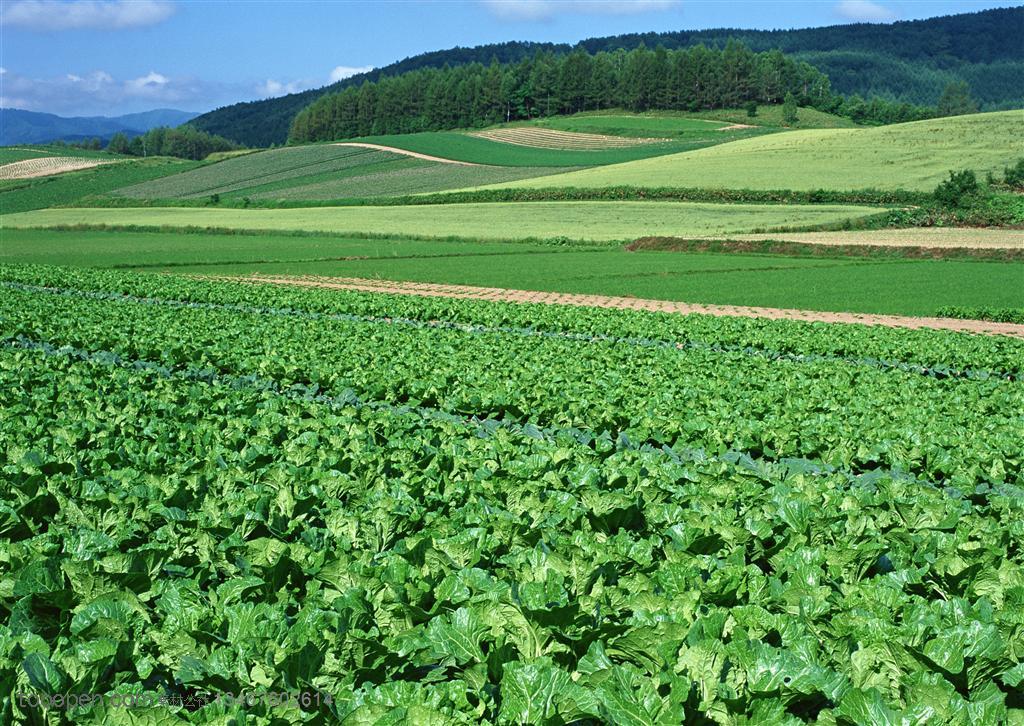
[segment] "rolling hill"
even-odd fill
[[[693,187],[808,190],[819,189],[886,189],[931,190],[953,169],[970,168],[981,174],[999,171],[1024,154],[1024,112],[1006,111],[921,121],[882,127],[847,129],[811,129],[761,136],[698,150],[499,185],[503,187],[529,188],[634,186],[641,187]]]
[[[944,84],[950,80],[966,80],[985,107],[994,109],[1024,106],[1024,90],[1018,80],[1024,72],[1024,48],[1019,40],[1024,34],[1024,8],[1015,7],[888,24],[856,24],[782,31],[723,29],[623,35],[585,40],[575,45],[518,42],[455,48],[418,55],[324,87],[270,99],[229,105],[200,116],[191,122],[196,127],[255,147],[285,142],[294,114],[321,96],[406,71],[471,63],[516,62],[540,52],[567,53],[578,47],[593,52],[640,46],[678,48],[700,44],[719,45],[735,36],[756,51],[777,48],[828,72],[835,90],[848,94],[876,94],[901,101],[934,104]]]
[[[185,123],[194,118],[197,113],[168,109],[160,109],[114,117],[63,117],[52,114],[13,109],[0,109],[0,146],[45,143],[58,140],[75,141],[97,137],[107,142],[115,133],[121,132],[131,136],[139,135],[155,127],[164,126],[174,127]]]

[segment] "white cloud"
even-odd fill
[[[886,7],[871,0],[842,0],[835,5],[835,12],[841,17],[860,22],[879,22],[892,20],[896,18],[896,13]]]
[[[153,71],[136,78],[118,79],[102,69],[89,72],[71,72],[54,77],[40,78],[22,76],[13,71],[4,74],[2,106],[67,115],[102,115],[109,116],[161,107],[171,107],[187,110],[200,110],[251,96],[253,91],[248,84],[229,84],[213,83],[190,77],[173,77]]]
[[[72,0],[65,2],[58,0],[18,0],[4,4],[0,20],[3,25],[46,31],[77,29],[121,29],[153,25],[164,21],[175,12],[175,4],[169,0]]]
[[[513,21],[535,21],[548,20],[559,14],[588,14],[625,15],[668,10],[681,6],[681,0],[481,0],[482,5],[498,18]]]
[[[4,67],[0,67],[0,75],[3,75],[7,73],[7,69]]]
[[[306,80],[280,81],[273,79],[267,79],[266,81],[258,85],[256,89],[256,93],[263,98],[280,96],[298,92],[313,86]]]
[[[171,83],[171,79],[159,73],[150,71],[147,75],[137,78],[124,81],[124,87],[127,93],[131,95],[140,95],[144,96],[148,95],[159,96],[163,91],[163,89]]]
[[[329,76],[329,82],[334,83],[358,74],[365,73],[373,69],[373,66],[363,66],[359,67],[341,66],[339,65],[332,70]]]

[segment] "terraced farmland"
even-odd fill
[[[0,683],[31,682],[56,692],[146,690],[199,701],[220,692],[302,690],[320,697],[281,705],[259,700],[244,709],[247,719],[364,721],[685,723],[711,717],[751,721],[1011,723],[1020,716],[1022,636],[1018,614],[1024,562],[1013,525],[1021,516],[1024,342],[957,334],[398,297],[53,268],[0,267],[0,428],[7,488],[5,622],[8,654],[30,638],[33,652],[4,660]],[[104,703],[75,707],[75,719],[108,722],[118,713]],[[185,716],[184,706],[156,704],[146,716],[169,721]]]

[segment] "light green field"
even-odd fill
[[[767,135],[704,149],[495,186],[523,188],[638,186],[813,190],[818,189],[888,189],[931,190],[954,169],[971,168],[983,177],[987,171],[1001,172],[1004,167],[1024,154],[1024,112],[1017,110],[921,121],[882,127],[847,129],[816,129]]]
[[[759,205],[662,202],[537,202],[376,207],[370,206],[284,209],[160,208],[75,208],[49,209],[4,216],[5,227],[45,227],[63,225],[162,226],[183,227],[187,226],[263,230],[300,230],[337,233],[368,233],[433,237],[457,236],[484,239],[520,239],[564,237],[569,239],[600,241],[629,240],[648,235],[699,236],[761,231],[774,228],[828,224],[879,213],[879,208],[835,205]]]

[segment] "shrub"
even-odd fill
[[[935,199],[945,207],[956,207],[961,206],[978,192],[979,187],[975,173],[971,170],[963,170],[959,171],[950,171],[949,178],[937,186],[934,193]]]
[[[1004,183],[1013,188],[1019,190],[1024,190],[1024,158],[1020,158],[1017,162],[1015,166],[1004,168]]]

